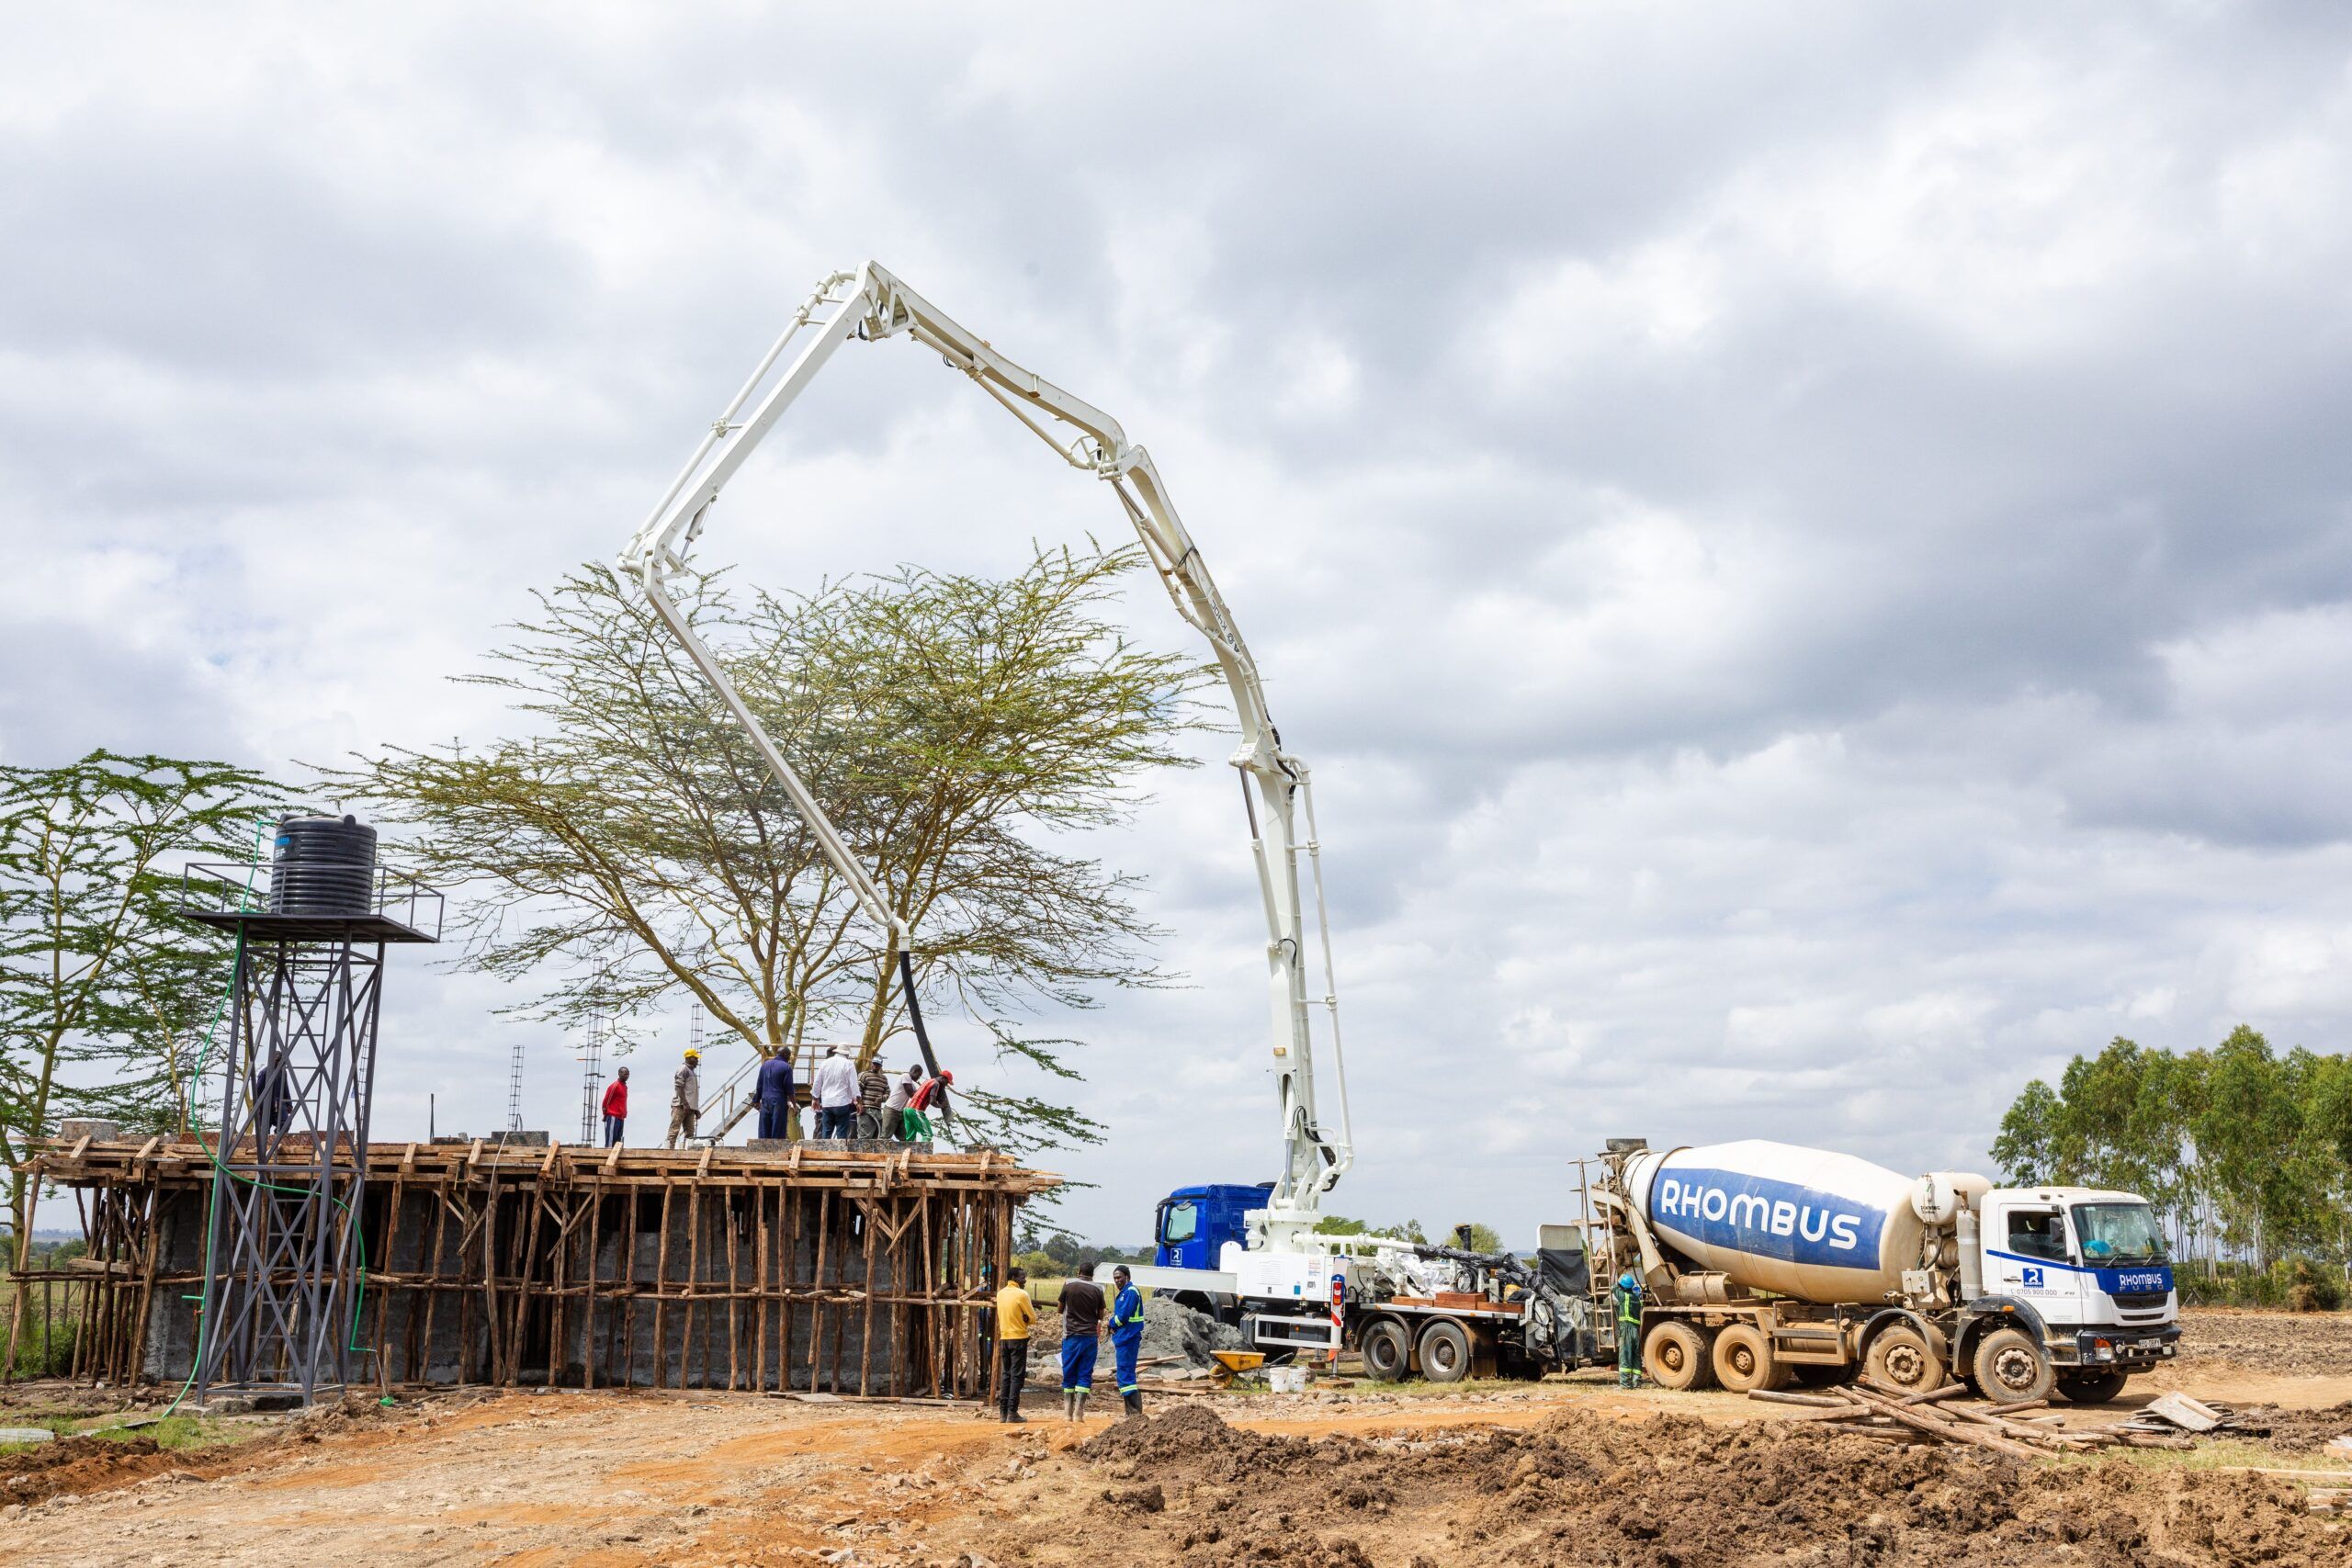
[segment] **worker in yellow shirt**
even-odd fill
[[[1007,1282],[996,1295],[1000,1418],[1005,1423],[1024,1423],[1018,1405],[1026,1378],[1030,1335],[1037,1315],[1034,1303],[1025,1289],[1025,1270],[1016,1265],[1008,1271]]]

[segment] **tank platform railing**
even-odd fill
[[[406,874],[379,863],[375,869],[368,912],[362,914],[309,917],[270,914],[269,865],[232,863],[193,863],[183,868],[177,912],[193,920],[227,930],[248,924],[254,934],[290,941],[371,941],[433,943],[441,941],[446,915],[446,895]]]

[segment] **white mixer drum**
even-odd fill
[[[1901,1272],[1919,1266],[1924,1228],[1911,1201],[1917,1179],[1850,1156],[1759,1139],[1639,1154],[1627,1167],[1627,1195],[1661,1239],[1702,1269],[1719,1270],[1739,1284],[1816,1303],[1875,1302],[1901,1291]]]

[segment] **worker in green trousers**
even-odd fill
[[[1634,1273],[1628,1269],[1619,1277],[1614,1289],[1620,1388],[1633,1389],[1641,1386],[1640,1340],[1641,1337],[1641,1290]]]

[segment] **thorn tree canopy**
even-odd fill
[[[1132,646],[1105,615],[1105,603],[1143,557],[1134,548],[1043,551],[1003,580],[905,569],[797,595],[731,595],[716,578],[700,578],[687,602],[694,625],[917,939],[917,984],[926,999],[951,999],[987,1030],[993,1050],[1068,1079],[1067,1041],[1022,1028],[1023,1015],[1095,1005],[1100,988],[1159,983],[1147,951],[1154,931],[1134,908],[1135,878],[1077,852],[1076,837],[1127,818],[1141,774],[1187,761],[1176,742],[1197,721],[1192,695],[1206,674],[1196,662]],[[479,681],[508,692],[534,733],[473,747],[389,751],[327,773],[340,790],[417,828],[409,852],[424,879],[464,893],[465,964],[537,988],[526,1014],[578,1028],[600,1012],[629,1018],[682,994],[763,1056],[820,1042],[855,1043],[861,1068],[908,1025],[895,982],[896,942],[864,916],[753,748],[639,594],[605,567],[587,565],[546,593]],[[1092,1124],[1066,1106],[960,1086],[959,1111],[1008,1149],[1093,1137]]]

